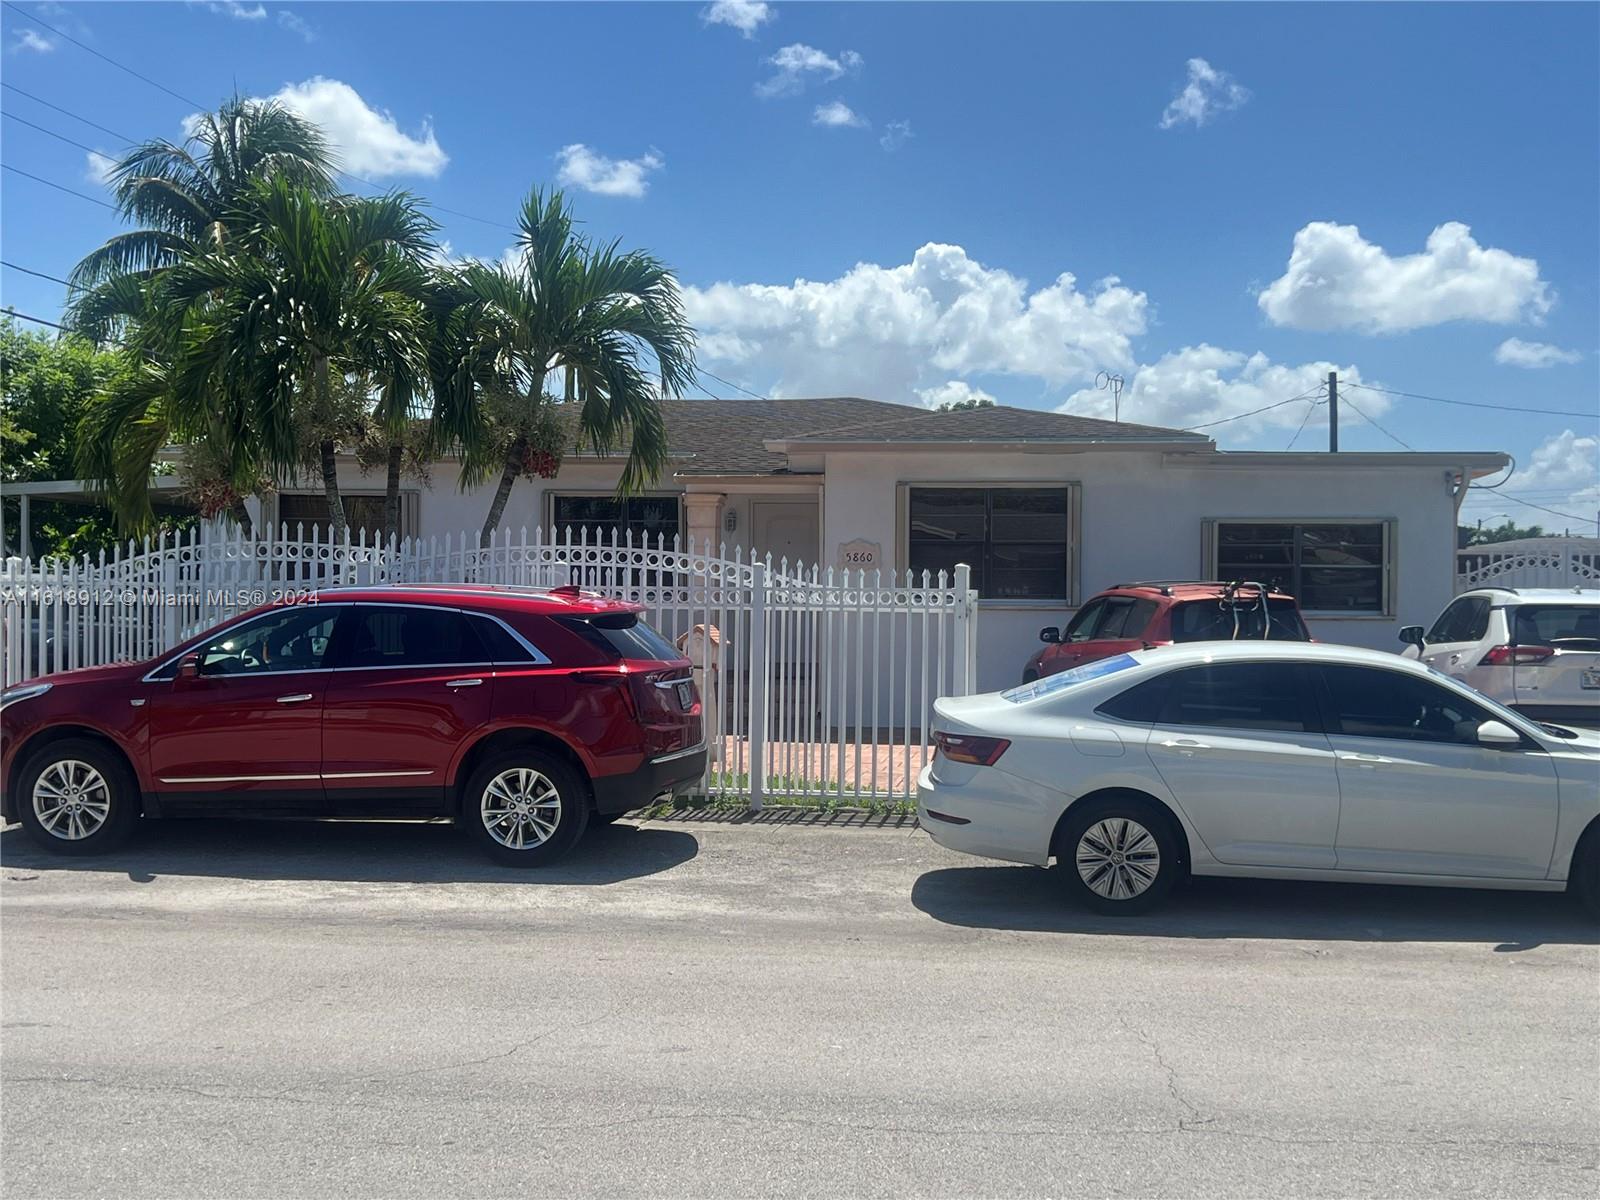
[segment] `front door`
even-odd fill
[[[1160,719],[1150,730],[1147,745],[1150,758],[1209,850],[1220,862],[1237,865],[1323,869],[1333,867],[1340,814],[1340,798],[1332,748],[1319,727],[1304,668],[1294,663],[1226,663],[1173,671]]]
[[[1336,857],[1340,869],[1500,878],[1544,878],[1549,871],[1559,809],[1557,777],[1549,755],[1530,741],[1521,749],[1492,749],[1476,742],[1476,726],[1493,715],[1453,689],[1404,672],[1367,667],[1327,665],[1319,669],[1327,685],[1329,740],[1335,751],[1343,802]]]
[[[322,708],[327,679],[326,656],[339,607],[304,606],[277,610],[223,632],[197,650],[198,672],[189,678],[173,669],[171,678],[156,683],[149,700],[149,761],[164,808],[321,813],[323,804],[320,755]]]
[[[467,617],[458,610],[432,606],[357,604],[340,626],[333,658],[339,669],[332,675],[324,698],[321,743],[322,775],[330,809],[337,816],[437,814],[449,811],[445,787],[451,762],[474,731],[488,723],[492,710],[493,667]]]
[[[809,567],[817,564],[819,557],[819,506],[815,500],[801,501],[752,501],[752,537],[754,554],[770,555],[773,563],[778,564],[787,559],[791,569],[799,563]]]

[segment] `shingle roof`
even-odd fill
[[[788,457],[768,451],[763,443],[772,440],[836,440],[891,443],[913,441],[1002,441],[1155,438],[1207,440],[1182,431],[1006,406],[950,412],[929,412],[900,404],[854,397],[782,399],[673,399],[661,401],[676,475],[765,475],[788,470]]]

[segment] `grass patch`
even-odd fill
[[[780,775],[771,776],[762,802],[766,808],[793,808],[824,812],[844,810],[864,810],[874,815],[915,815],[916,807],[914,801],[879,798],[863,798],[823,791],[824,782]],[[724,772],[711,775],[711,785],[733,794],[686,793],[656,802],[640,811],[644,817],[660,817],[675,811],[744,811],[748,806],[749,776],[747,772]]]

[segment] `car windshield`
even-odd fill
[[[1045,676],[1037,681],[1012,688],[1001,693],[1003,699],[1013,703],[1023,703],[1059,692],[1080,684],[1137,666],[1139,661],[1127,654],[1122,654],[1057,673]]]
[[[1171,615],[1173,641],[1180,642],[1226,640],[1273,640],[1310,641],[1310,635],[1293,599],[1277,598],[1267,601],[1267,629],[1263,631],[1263,616],[1259,603],[1254,600],[1232,605],[1215,599],[1190,601],[1175,606]]]

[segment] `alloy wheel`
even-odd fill
[[[48,765],[36,779],[32,791],[33,812],[42,828],[54,837],[69,841],[79,841],[97,832],[105,823],[110,814],[111,796],[109,785],[99,771],[89,764],[77,759],[64,759]]]
[[[562,801],[559,792],[549,778],[533,768],[519,767],[501,772],[488,782],[481,797],[480,812],[484,827],[495,841],[513,850],[529,850],[544,844],[555,832],[562,817]]]
[[[1090,826],[1080,837],[1075,854],[1076,867],[1083,882],[1097,895],[1109,900],[1130,900],[1142,894],[1155,882],[1161,867],[1161,856],[1157,841],[1148,829],[1135,820],[1123,817],[1107,817]]]

